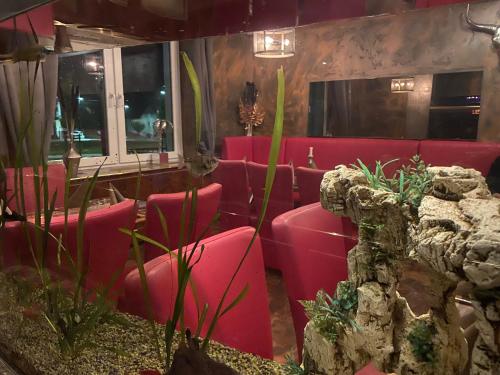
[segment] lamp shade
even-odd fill
[[[254,32],[253,36],[254,46],[254,54],[256,57],[269,58],[282,58],[295,56],[295,29],[291,28],[284,29],[263,31]]]

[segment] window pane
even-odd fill
[[[70,100],[72,86],[79,88],[78,106],[75,127],[72,136],[82,156],[89,157],[108,155],[107,143],[107,126],[103,56],[102,50],[96,52],[59,55],[59,85],[67,107],[71,106]],[[60,98],[57,100],[56,113],[49,158],[60,160],[66,149],[66,141],[69,137],[67,123],[65,114],[61,107]]]
[[[126,126],[127,153],[145,153],[174,150],[173,135],[173,129],[170,62],[170,48],[168,43],[121,48],[122,58],[123,84],[124,94],[124,106]]]

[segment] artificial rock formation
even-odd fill
[[[459,316],[455,303],[455,291],[458,283],[467,284],[476,314],[479,336],[475,344],[471,360],[471,374],[491,375],[500,373],[499,349],[500,329],[500,199],[492,197],[481,174],[475,170],[458,167],[429,167],[431,182],[429,195],[425,196],[417,210],[398,200],[394,192],[372,189],[362,171],[339,165],[335,170],[326,173],[321,186],[321,199],[323,207],[338,215],[350,217],[359,227],[359,242],[348,254],[349,279],[358,289],[358,306],[352,317],[361,329],[346,327],[335,343],[328,342],[315,328],[311,321],[306,328],[304,346],[304,365],[307,372],[314,374],[353,374],[370,361],[383,372],[403,374],[459,374],[464,370],[468,359],[467,344],[460,326]],[[410,258],[426,266],[432,282],[432,291],[437,297],[426,315],[415,316],[405,300],[397,291],[401,259]]]

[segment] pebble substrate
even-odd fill
[[[5,357],[13,359],[17,367],[21,368],[27,375],[127,375],[138,374],[140,370],[151,369],[162,369],[162,364],[156,354],[150,323],[145,320],[126,314],[122,314],[130,323],[130,327],[124,327],[116,325],[104,324],[95,332],[95,342],[99,343],[98,347],[86,350],[78,357],[74,359],[62,357],[58,348],[56,336],[42,316],[32,319],[25,318],[16,304],[15,288],[4,275],[0,273],[0,349]],[[229,348],[214,342],[210,347],[208,353],[210,357],[233,368],[242,375],[251,375],[258,374],[266,375],[283,374],[281,366],[274,362]],[[157,325],[158,329],[162,330],[163,326]],[[104,348],[112,348],[112,351]]]

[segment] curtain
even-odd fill
[[[197,73],[200,82],[202,97],[202,122],[201,149],[212,155],[215,149],[215,144],[216,124],[214,86],[213,67],[212,54],[213,56],[213,42],[211,38],[198,39],[182,42],[182,48],[189,56]]]
[[[10,163],[13,163],[17,144],[22,137],[22,129],[27,125],[26,117],[30,115],[29,102],[29,92],[33,98],[32,125],[22,144],[23,157],[26,164],[33,163],[41,154],[47,160],[53,128],[57,95],[58,61],[57,55],[48,55],[40,65],[35,79],[36,62],[22,62],[11,64],[7,63],[0,65],[0,138],[0,153],[10,157]]]

